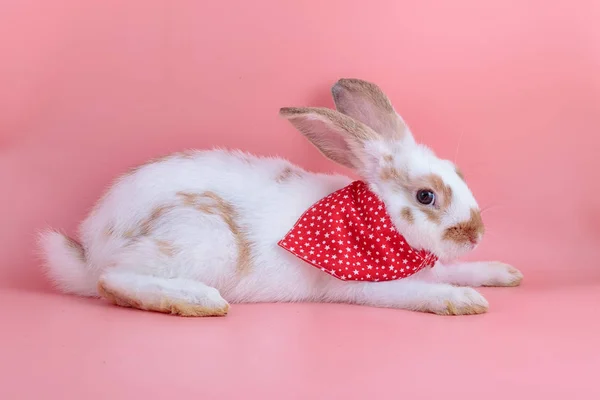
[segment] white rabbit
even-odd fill
[[[40,243],[49,276],[62,291],[85,296],[103,297],[116,305],[188,316],[219,316],[227,314],[230,303],[275,302],[339,302],[422,311],[445,315],[479,314],[488,311],[486,298],[468,286],[518,286],[523,276],[517,269],[499,262],[460,263],[450,266],[445,265],[474,248],[482,238],[483,227],[477,203],[458,170],[451,162],[437,158],[429,148],[416,143],[410,131],[382,91],[375,84],[353,79],[341,79],[332,88],[337,111],[323,108],[284,108],[280,112],[329,159],[355,170],[382,201],[395,227],[413,248],[428,250],[440,259],[434,267],[424,269],[406,278],[382,282],[356,282],[342,281],[310,265],[277,245],[307,210],[321,199],[350,184],[352,179],[344,176],[309,173],[281,158],[260,158],[240,152],[219,150],[183,152],[152,161],[120,177],[80,226],[80,242],[51,229],[40,234]]]

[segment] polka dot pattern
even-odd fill
[[[382,201],[368,187],[364,181],[356,181],[320,200],[301,216],[297,223],[278,244],[278,245],[306,262],[339,279],[349,281],[386,281],[404,278],[414,274],[424,268],[433,266],[437,259],[433,254],[424,250],[417,250],[411,247],[393,225]]]

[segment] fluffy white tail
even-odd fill
[[[59,232],[52,230],[48,230],[41,233],[39,237],[39,244],[45,261],[46,271],[48,276],[60,290],[66,293],[71,293],[83,296],[97,296],[96,280],[91,276],[87,270],[85,250],[80,243],[69,237]]]

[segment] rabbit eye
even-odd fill
[[[419,190],[416,195],[416,198],[418,202],[424,205],[433,205],[435,202],[435,194],[430,190]]]

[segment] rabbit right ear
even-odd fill
[[[370,128],[362,123],[336,111],[325,108],[310,108],[284,108],[280,109],[280,115],[287,119],[327,157],[337,163],[353,169],[361,169],[365,167],[364,152],[364,142],[382,138]]]
[[[337,110],[365,124],[384,137],[396,140],[413,139],[408,127],[394,109],[389,99],[377,85],[366,81],[355,79],[340,79],[331,89],[334,100]]]

